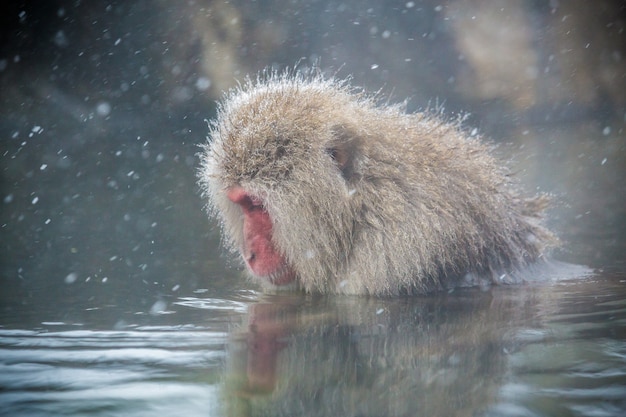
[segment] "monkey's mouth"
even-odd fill
[[[279,286],[290,284],[296,279],[296,273],[283,256],[274,250],[272,246],[266,247],[264,252],[251,252],[244,249],[242,252],[246,265],[250,273],[256,278],[263,280],[272,285]]]
[[[246,262],[248,268],[251,273],[254,277],[265,281],[272,285],[279,286],[287,285],[291,283],[295,280],[296,276],[295,272],[288,264],[284,263],[281,264],[275,269],[271,271],[266,270],[260,271],[256,268],[250,265],[250,263]]]
[[[270,283],[277,286],[286,285],[294,281],[296,276],[295,272],[287,264],[283,264],[282,266],[275,271],[261,278],[268,280],[267,281]]]

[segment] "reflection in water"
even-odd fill
[[[251,307],[247,318],[248,324],[231,343],[226,389],[228,415],[243,416],[272,415],[413,416],[417,415],[468,416],[485,413],[489,415],[585,415],[626,409],[626,333],[626,304],[623,281],[603,294],[581,298],[580,289],[588,290],[598,283],[565,283],[555,286],[500,287],[484,292],[470,290],[432,297],[380,299],[271,296]],[[581,317],[570,317],[570,310],[579,309],[583,304],[590,310],[584,318],[594,323],[581,323]],[[605,310],[609,304],[612,321],[597,312]],[[585,330],[593,329],[596,337],[584,338]],[[617,340],[603,341],[615,336],[616,329],[622,330]]]
[[[533,300],[517,301],[506,297],[494,299],[491,294],[471,291],[435,298],[407,298],[398,300],[317,298],[297,299],[278,297],[256,305],[250,311],[248,332],[234,344],[230,374],[233,405],[238,409],[232,415],[298,415],[307,409],[307,415],[468,415],[494,401],[498,381],[503,375],[503,350],[499,342],[507,328],[502,324],[514,322],[520,307]]]
[[[626,275],[604,273],[574,280],[480,289],[464,289],[430,296],[397,298],[327,297],[292,294],[264,295],[246,292],[216,299],[183,297],[165,307],[163,314],[129,314],[119,308],[102,309],[81,324],[45,323],[30,331],[0,327],[0,415],[15,416],[142,416],[165,415],[206,416],[330,416],[623,416],[626,409]]]

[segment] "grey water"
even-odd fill
[[[626,273],[598,272],[571,279],[548,283],[461,290],[429,296],[392,298],[330,297],[236,291],[215,299],[204,296],[176,297],[158,303],[151,311],[133,311],[113,305],[87,311],[80,321],[43,321],[26,327],[16,324],[0,327],[0,415],[13,416],[138,416],[183,414],[187,416],[277,416],[281,415],[406,416],[431,415],[466,416],[621,416],[626,409]],[[42,306],[41,317],[54,316]]]

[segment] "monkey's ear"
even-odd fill
[[[350,181],[353,177],[354,173],[354,161],[357,151],[357,142],[354,135],[350,134],[345,128],[341,127],[333,128],[333,141],[329,143],[325,150],[327,154],[331,157],[337,167],[340,171],[342,176],[346,181]]]
[[[343,171],[348,164],[349,158],[348,151],[344,148],[339,146],[335,146],[327,149],[326,151],[330,156],[341,171]]]

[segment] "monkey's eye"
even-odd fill
[[[262,200],[256,197],[248,195],[246,195],[241,201],[239,204],[245,209],[250,211],[257,210],[264,210],[264,206]]]
[[[263,209],[264,207],[262,200],[256,197],[250,197],[250,208],[253,209]]]
[[[264,210],[264,205],[262,199],[252,195],[248,194],[245,190],[240,187],[234,187],[226,191],[228,199],[234,203],[239,205],[245,210]]]

